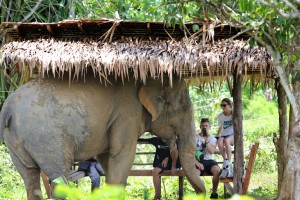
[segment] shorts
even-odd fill
[[[200,176],[201,175],[203,175],[205,171],[206,172],[211,173],[211,168],[216,165],[218,166],[217,162],[213,160],[200,160],[202,161],[198,161],[202,164],[203,164],[204,168],[204,170],[200,170],[201,172]]]
[[[224,136],[216,137],[215,137],[217,140],[222,137],[225,138],[226,138],[233,135],[233,134]]]
[[[153,167],[155,168],[159,168],[163,170],[159,173],[161,173],[165,170],[171,170],[172,165],[172,161],[173,160],[169,159],[166,167],[164,167],[162,166],[160,161],[157,159],[155,159],[153,163]],[[176,167],[177,169],[181,168],[180,161],[179,163],[179,158],[178,158],[176,163]]]

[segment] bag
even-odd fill
[[[195,153],[195,157],[198,161],[202,161],[204,159],[204,155],[203,151],[199,150],[196,150]]]

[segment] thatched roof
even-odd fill
[[[11,65],[18,65],[21,70],[29,67],[31,71],[37,67],[42,74],[45,72],[74,73],[76,78],[90,66],[104,81],[109,74],[124,78],[128,77],[129,71],[133,71],[135,78],[144,81],[147,76],[155,77],[167,74],[171,77],[175,74],[187,78],[195,77],[221,79],[238,71],[248,76],[257,75],[264,81],[274,75],[274,69],[271,57],[264,48],[256,47],[252,48],[242,39],[246,37],[241,35],[239,40],[223,39],[231,37],[233,33],[225,29],[219,29],[217,33],[211,29],[205,29],[204,25],[198,24],[203,31],[186,38],[185,33],[178,26],[167,31],[163,23],[106,21],[79,21],[74,21],[46,24],[36,23],[19,24],[15,23],[7,23],[1,24],[2,30],[7,30],[7,35],[10,41],[2,47],[1,61],[7,68]],[[187,24],[186,28],[191,35],[192,31],[193,24]],[[213,41],[204,37],[203,33],[211,33],[206,36],[215,36]],[[226,34],[220,34],[224,30]]]

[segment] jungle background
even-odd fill
[[[172,26],[176,23],[183,24],[188,21],[202,20],[207,17],[203,11],[207,12],[209,16],[213,19],[213,15],[209,15],[208,7],[204,6],[207,1],[185,1],[171,1],[157,0],[153,1],[143,0],[121,0],[117,1],[89,0],[0,0],[0,22],[12,21],[25,22],[54,22],[66,19],[75,18],[91,18],[95,19],[104,18],[118,18],[126,20],[149,21],[165,21],[168,26]],[[249,195],[259,199],[270,199],[276,197],[277,189],[277,176],[276,151],[272,141],[273,137],[273,132],[278,132],[278,121],[277,98],[273,85],[266,86],[258,85],[256,91],[252,91],[250,83],[243,85],[243,105],[244,145],[246,150],[250,143],[259,142],[260,145],[253,173],[250,182]],[[209,84],[204,90],[200,90],[197,86],[191,86],[190,93],[195,109],[195,118],[197,122],[203,117],[209,117],[212,121],[213,131],[215,134],[217,127],[217,123],[216,119],[217,115],[221,110],[219,105],[222,98],[231,96],[225,83],[215,82],[212,90]],[[1,141],[0,148],[0,199],[26,199],[26,194],[22,180],[13,165],[10,158],[5,144]],[[4,74],[4,66],[1,66],[1,85],[0,106],[10,93],[29,79],[28,74],[24,73],[20,73],[16,70],[11,70],[9,74]],[[140,199],[148,195],[150,199],[154,192],[151,178],[129,177],[126,189],[127,193],[126,198],[131,199]],[[244,11],[239,13],[240,20],[248,14],[252,12],[252,19],[260,19],[267,12],[272,13],[263,4],[253,5],[259,1],[239,0],[241,1],[227,1],[230,6]],[[168,199],[173,199],[177,197],[178,183],[177,178],[169,178],[164,178],[163,197],[166,190]],[[88,177],[79,182],[79,189],[85,193],[90,193],[90,183]],[[249,24],[256,26],[262,26],[265,18],[260,20],[249,20]],[[285,33],[278,30],[277,34],[284,44],[286,40]],[[185,194],[193,191],[190,185],[185,180]],[[207,187],[210,195],[211,182],[211,178],[204,178]],[[282,30],[287,30],[283,20],[278,18],[276,24],[282,24]],[[1,30],[1,42],[2,46],[4,42],[3,38],[5,33]],[[223,193],[223,186],[221,184],[218,191],[219,195]],[[101,186],[105,185],[103,177]],[[275,15],[269,14],[268,17],[271,18]],[[237,16],[233,16],[235,20],[239,20]],[[289,60],[296,60],[296,56]],[[283,6],[279,2],[279,6]]]

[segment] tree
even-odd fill
[[[232,26],[240,28],[242,33],[247,33],[252,37],[249,41],[251,45],[256,44],[266,47],[273,59],[278,76],[277,81],[278,94],[280,94],[279,99],[280,129],[280,135],[278,143],[278,163],[279,167],[278,180],[278,199],[294,199],[300,196],[300,164],[299,160],[300,152],[300,115],[300,38],[300,2],[295,0],[269,1],[260,0],[218,1],[214,0],[192,1],[185,1],[187,3],[193,3],[199,6],[193,6],[199,10],[192,10],[190,15],[195,15],[197,19],[209,24],[227,23]],[[289,119],[287,116],[287,104],[286,97],[290,103],[290,110]],[[289,128],[285,127],[287,122],[289,123]],[[184,16],[188,13],[181,13]],[[174,4],[175,2],[168,2]]]

